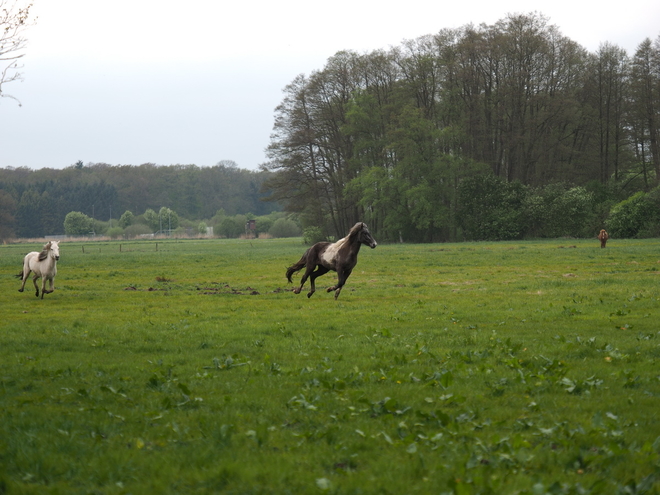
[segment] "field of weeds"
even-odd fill
[[[283,274],[305,251],[300,239],[184,240],[125,242],[61,242],[55,293],[36,299],[30,281],[24,293],[17,292],[23,255],[41,244],[0,245],[0,493],[251,493],[618,494],[660,492],[660,305],[660,240],[613,240],[602,250],[596,240],[406,245],[379,245],[376,250],[362,249],[357,266],[337,301],[321,289],[334,283],[333,273],[318,278],[315,296],[294,295]]]

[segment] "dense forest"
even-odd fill
[[[261,216],[264,227],[276,220],[267,214],[283,209],[288,215],[287,232],[302,228],[308,241],[343,236],[357,220],[366,221],[379,241],[435,242],[572,236],[589,237],[606,227],[614,237],[660,236],[660,40],[642,39],[633,55],[605,41],[594,54],[561,34],[542,14],[509,15],[494,24],[447,29],[371,53],[340,52],[329,58],[323,68],[295,78],[284,90],[283,100],[275,110],[268,160],[259,171],[240,170],[230,161],[213,167],[181,166],[76,164],[63,170],[0,169],[0,239],[61,234],[66,215],[74,211],[96,220],[117,219],[128,211],[153,230],[163,230],[156,220],[165,210],[190,221],[208,221],[220,228],[215,234],[233,235],[242,230],[243,218],[227,219],[232,215]]]
[[[403,42],[399,47],[360,54],[346,50],[331,57],[322,69],[295,78],[286,88],[283,100],[276,110],[274,130],[268,151],[270,161],[262,168],[275,173],[266,183],[287,211],[297,213],[304,227],[314,226],[327,235],[343,235],[356,220],[365,220],[381,241],[447,241],[467,239],[509,239],[551,236],[593,236],[606,225],[622,237],[628,216],[635,216],[636,227],[624,235],[657,235],[660,162],[660,40],[642,39],[634,55],[606,42],[593,54],[563,35],[540,14],[510,15],[492,25],[466,26]]]
[[[61,170],[47,168],[38,170],[23,168],[0,168],[0,240],[14,237],[27,238],[64,233],[64,221],[69,212],[79,212],[92,219],[107,222],[113,218],[117,221],[127,210],[137,217],[148,210],[160,211],[163,207],[175,212],[179,218],[199,221],[212,219],[220,211],[229,216],[250,213],[254,216],[266,215],[280,209],[276,203],[261,201],[264,195],[261,191],[263,183],[272,173],[264,171],[251,171],[237,168],[233,162],[226,161],[212,167],[199,167],[192,165],[158,166],[151,164],[136,166],[112,166],[105,164],[76,164]]]

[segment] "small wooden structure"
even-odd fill
[[[245,234],[247,238],[255,238],[256,236],[256,220],[252,219],[254,220],[249,220],[246,222],[245,229]]]

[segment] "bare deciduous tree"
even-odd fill
[[[29,24],[30,9],[33,3],[25,4],[19,0],[0,0],[0,98],[7,97],[14,99],[21,105],[17,98],[4,92],[4,85],[10,82],[23,79],[20,70],[22,66],[18,61],[23,57],[27,42],[25,32]]]

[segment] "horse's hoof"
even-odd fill
[[[22,293],[24,290],[25,289],[18,289],[18,291]]]
[[[308,299],[309,297],[310,299],[313,294],[313,292],[309,292],[307,295]]]

